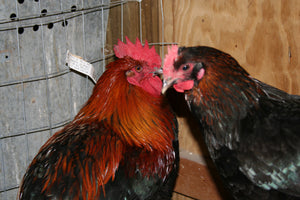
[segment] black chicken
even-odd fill
[[[240,66],[236,60],[229,55],[216,49],[202,46],[185,48],[174,45],[170,48],[165,60],[163,70],[164,82],[163,93],[172,85],[177,92],[185,92],[185,97],[191,111],[200,123],[203,130],[204,136],[210,155],[225,183],[233,195],[235,199],[271,200],[300,199],[300,96],[289,94],[253,78]]]

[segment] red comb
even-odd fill
[[[132,43],[126,36],[126,40],[127,44],[122,42],[123,41],[118,40],[118,44],[114,46],[114,50],[115,54],[118,58],[122,58],[126,56],[128,56],[136,60],[140,60],[145,61],[151,66],[154,67],[160,67],[161,65],[161,60],[160,56],[156,53],[154,46],[153,45],[150,49],[147,41],[145,41],[145,45],[143,46],[138,38],[136,40],[136,44]]]
[[[164,76],[168,77],[172,72],[174,62],[178,55],[178,47],[177,45],[173,45],[170,47],[169,45],[168,50],[167,56],[166,54],[164,60],[163,72]]]

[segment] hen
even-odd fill
[[[55,134],[42,146],[28,168],[21,184],[19,192],[19,199],[25,200],[48,199],[76,199],[84,200],[107,199],[111,200],[156,199],[170,199],[176,179],[179,159],[178,155],[177,124],[176,118],[167,104],[166,100],[161,94],[162,83],[159,77],[153,77],[153,71],[162,64],[160,57],[155,51],[154,46],[150,49],[146,41],[144,47],[138,39],[134,45],[126,38],[127,44],[119,41],[114,50],[116,55],[119,59],[107,65],[106,70],[99,79],[90,98],[71,123]]]
[[[201,126],[210,155],[228,188],[236,199],[271,200],[300,199],[300,96],[291,95],[251,77],[239,64],[234,58],[223,52],[213,48],[201,46],[195,47],[179,47],[175,45],[170,48],[165,58],[163,70],[164,82],[163,93],[172,85],[177,92],[185,92],[185,98],[190,109]]]

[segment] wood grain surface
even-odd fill
[[[254,1],[254,0],[243,1],[235,0],[187,0],[183,1],[179,0],[164,0],[164,36],[166,42],[177,42],[182,46],[190,46],[203,45],[215,47],[230,54],[254,77],[267,83],[293,94],[300,94],[300,60],[299,56],[300,50],[300,1],[296,0],[281,1],[263,0]]]

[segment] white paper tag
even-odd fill
[[[69,50],[67,51],[66,62],[70,68],[76,71],[89,76],[96,85],[96,81],[97,82],[94,76],[94,69],[93,65],[84,60],[80,57],[70,53]]]

